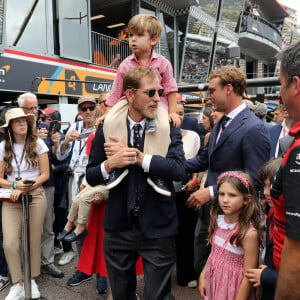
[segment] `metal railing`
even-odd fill
[[[120,63],[128,56],[132,53],[126,40],[122,40],[114,38],[92,31],[91,35],[92,39],[93,59],[93,63],[102,66],[108,67],[113,69],[117,69]]]
[[[282,37],[281,35],[274,25],[269,22],[263,18],[258,16],[251,16],[246,10],[243,14],[242,19],[241,28],[240,32],[248,32],[262,37],[276,44],[277,46],[282,47]]]

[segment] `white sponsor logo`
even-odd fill
[[[295,163],[299,165],[300,165],[300,153],[299,153],[297,154],[296,155],[296,159]]]
[[[290,173],[300,173],[300,169],[290,169]]]
[[[294,216],[300,218],[300,213],[296,213],[295,211],[295,213],[291,212],[288,212],[287,210],[286,215]]]

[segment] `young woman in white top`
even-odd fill
[[[14,108],[7,111],[5,115],[5,124],[1,127],[5,129],[5,138],[0,144],[0,186],[3,188],[11,188],[11,202],[4,202],[2,209],[3,237],[3,245],[5,254],[13,284],[5,300],[16,300],[25,298],[25,294],[23,284],[23,277],[21,268],[20,249],[20,239],[22,223],[22,207],[18,200],[22,193],[29,193],[32,197],[32,201],[29,206],[30,240],[31,274],[33,278],[39,275],[40,271],[41,247],[41,238],[44,218],[47,205],[44,191],[42,184],[49,179],[49,164],[47,152],[48,148],[42,140],[37,138],[35,127],[35,117],[31,114],[26,115],[21,108]],[[40,293],[34,279],[31,280],[32,299],[40,298]]]

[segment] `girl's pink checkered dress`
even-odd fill
[[[210,300],[212,299],[217,300],[232,300],[236,298],[238,291],[244,275],[244,250],[233,245],[229,241],[221,254],[219,254],[222,249],[224,244],[234,229],[237,223],[227,223],[224,219],[224,215],[219,215],[217,222],[218,225],[216,231],[214,239],[214,244],[206,265],[206,295],[205,299]],[[246,237],[248,233],[256,229],[251,224],[245,236]],[[255,299],[254,292],[249,299]]]

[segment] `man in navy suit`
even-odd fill
[[[246,106],[243,102],[242,98],[246,85],[246,79],[244,74],[240,69],[230,66],[226,66],[211,72],[209,78],[208,99],[213,102],[215,110],[225,113],[222,118],[214,127],[209,140],[208,146],[201,151],[200,155],[193,159],[186,161],[185,166],[186,172],[191,173],[208,170],[206,187],[198,190],[191,194],[187,202],[187,206],[199,209],[199,217],[195,232],[195,269],[199,274],[204,266],[210,250],[207,246],[207,233],[209,222],[209,216],[210,208],[209,201],[215,198],[217,190],[217,178],[223,172],[229,170],[243,170],[251,174],[257,188],[262,190],[262,186],[257,177],[258,171],[264,162],[268,160],[270,149],[270,140],[269,135],[265,126]]]
[[[279,156],[279,140],[284,137],[288,136],[289,132],[289,131],[293,125],[293,121],[289,117],[289,115],[284,106],[285,105],[281,105],[281,109],[283,112],[284,120],[280,123],[278,123],[270,128],[269,130],[271,141],[271,143],[270,158]]]
[[[124,124],[127,123],[128,135],[128,145],[134,146],[137,135],[136,126],[141,125],[138,131],[141,141],[135,148],[125,145],[116,148],[113,155],[106,156],[104,148],[104,139],[103,126],[101,125],[95,135],[87,168],[86,177],[89,184],[93,186],[105,183],[108,176],[115,168],[127,168],[129,173],[118,185],[110,190],[103,222],[104,232],[103,246],[108,274],[114,300],[124,299],[129,300],[136,299],[136,286],[135,263],[140,255],[143,259],[145,282],[144,299],[148,300],[163,299],[172,299],[171,292],[171,275],[175,262],[175,236],[177,232],[177,219],[174,192],[172,185],[172,180],[179,181],[185,177],[184,162],[184,156],[181,138],[180,130],[169,123],[166,116],[166,125],[170,130],[166,138],[170,140],[165,157],[158,155],[150,155],[143,152],[144,143],[148,138],[147,119],[157,120],[156,115],[160,99],[159,95],[161,87],[156,71],[150,68],[136,67],[131,70],[125,75],[123,86],[128,103],[128,112],[124,118]],[[157,176],[165,181],[172,192],[170,197],[159,194],[147,183],[148,176]]]

